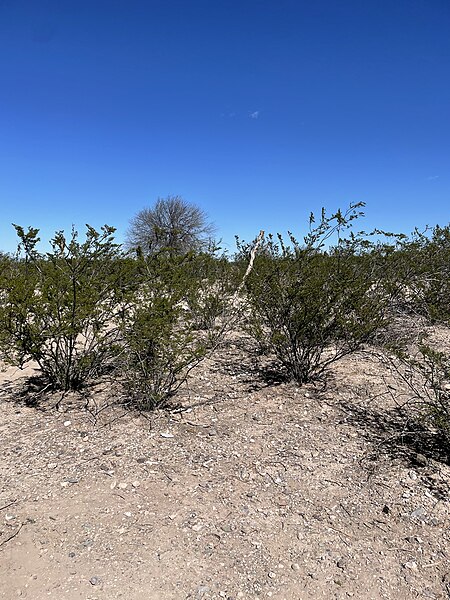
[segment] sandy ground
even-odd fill
[[[27,374],[9,368],[0,373],[0,595],[1,599],[116,600],[272,598],[276,599],[343,598],[371,599],[450,598],[449,465],[426,440],[407,433],[393,410],[393,400],[403,392],[384,364],[367,355],[349,357],[333,368],[326,388],[269,382],[270,372],[258,370],[239,344],[230,343],[215,360],[199,366],[181,400],[187,411],[140,416],[116,406],[114,387],[100,386],[87,398],[75,395],[64,398],[59,410],[53,409],[57,396],[37,396],[35,406],[29,406],[32,392],[23,392]]]

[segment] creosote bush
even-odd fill
[[[51,241],[51,252],[40,253],[38,229],[15,227],[21,244],[15,256],[0,253],[0,356],[11,364],[21,366],[33,359],[53,389],[80,389],[107,372],[112,372],[132,404],[142,410],[168,406],[191,372],[205,358],[212,355],[229,329],[243,327],[256,339],[263,354],[277,358],[280,372],[301,384],[323,378],[331,363],[376,341],[399,345],[399,335],[393,327],[389,336],[379,335],[398,313],[418,314],[430,324],[450,325],[450,227],[437,227],[427,233],[416,233],[410,238],[378,231],[368,234],[352,230],[363,204],[355,204],[345,213],[339,211],[329,217],[323,211],[317,224],[311,214],[309,231],[301,243],[292,235],[259,237],[257,245],[238,242],[238,253],[233,261],[211,246],[210,251],[154,246],[152,252],[124,252],[114,240],[114,229],[105,225],[99,232],[88,226],[84,242],[74,230],[68,237],[58,231]],[[449,440],[449,354],[442,349],[433,349],[422,341],[417,352],[399,351],[403,362],[424,384],[411,389],[416,407],[421,405],[423,419]]]
[[[398,361],[394,363],[397,374],[410,391],[411,396],[406,406],[406,410],[411,417],[436,434],[444,446],[450,460],[450,353],[438,350],[423,338],[414,352],[399,348],[392,349]]]
[[[39,239],[37,229],[30,228],[27,232],[20,226],[15,226],[20,241],[18,258],[10,260],[2,276],[0,303],[0,343],[4,357],[8,362],[21,366],[27,361],[35,360],[53,388],[65,390],[78,389],[92,379],[98,376],[113,364],[118,348],[118,330],[114,325],[114,318],[119,305],[124,301],[122,286],[118,284],[121,275],[111,268],[118,255],[118,247],[113,240],[114,229],[105,225],[100,232],[87,225],[86,241],[80,242],[76,231],[67,239],[63,232],[58,232],[51,241],[52,251],[43,255],[37,251]]]
[[[199,265],[197,257],[191,253],[181,256],[163,252],[145,257],[140,257],[141,284],[137,293],[133,308],[122,315],[121,329],[126,350],[124,354],[124,375],[127,391],[136,406],[141,409],[150,409],[166,406],[179,388],[186,380],[191,370],[201,362],[217,341],[217,331],[215,327],[215,318],[211,319],[211,311],[203,306],[204,315],[197,311],[193,311],[190,303],[193,297],[198,297],[199,292],[205,292],[205,285],[199,286],[199,276],[193,277],[192,269]],[[202,318],[203,328],[199,329],[198,318]]]
[[[374,247],[363,235],[350,232],[346,238],[341,237],[361,214],[359,210],[361,203],[350,207],[345,215],[339,211],[329,218],[323,211],[318,225],[311,214],[310,230],[302,245],[290,234],[288,246],[280,235],[275,239],[270,235],[255,260],[254,268],[247,281],[249,305],[249,330],[259,343],[263,352],[275,355],[289,377],[301,384],[321,378],[331,363],[360,348],[385,324],[386,299],[384,290],[374,275],[379,270],[371,268],[378,257],[370,252]],[[240,249],[245,253],[248,249],[241,244]],[[336,237],[335,245],[328,244]]]

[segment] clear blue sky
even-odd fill
[[[10,222],[39,227],[45,240],[54,230],[108,223],[117,227],[119,240],[123,238],[129,219],[140,209],[171,193],[201,206],[215,222],[224,241],[232,248],[234,233],[250,240],[260,230],[302,232],[309,212],[325,206],[329,211],[360,200],[367,203],[365,225],[409,232],[415,226],[450,222],[450,0],[0,0],[0,249],[12,251],[17,243]]]

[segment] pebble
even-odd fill
[[[102,581],[99,577],[95,576],[94,576],[89,580],[91,584],[91,585],[95,586],[100,585]]]
[[[295,563],[291,564],[291,569],[295,571],[301,570],[300,569],[300,565],[298,563]]]
[[[132,484],[133,488],[137,488],[140,487],[140,482],[136,480],[136,482],[135,480]]]
[[[118,484],[118,488],[123,490],[127,488],[127,484],[128,483],[122,482]]]
[[[276,578],[276,573],[271,571],[271,572],[268,573],[268,577],[272,579]]]
[[[418,453],[412,457],[413,462],[419,466],[423,467],[427,466],[428,462],[428,459],[422,454]]]
[[[202,585],[198,587],[196,593],[197,597],[201,597],[205,594],[210,591],[210,589],[209,587],[205,585]]]
[[[71,421],[69,420],[65,421],[64,421],[63,425],[65,426],[63,427],[67,427],[71,425]]]
[[[418,567],[416,562],[414,561],[409,561],[404,564],[405,569],[406,568],[412,570],[417,570]]]
[[[337,564],[337,567],[341,569],[345,569],[347,565],[347,563],[345,559],[339,559],[336,564]]]
[[[414,518],[421,517],[425,515],[426,513],[425,509],[422,507],[418,507],[417,509],[412,512],[410,516]]]

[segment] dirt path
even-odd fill
[[[65,399],[60,411],[48,410],[49,404],[29,408],[15,400],[20,383],[11,369],[1,374],[3,382],[0,398],[0,597],[5,599],[112,600],[123,598],[129,600],[273,598],[280,599],[335,598],[379,599],[450,598],[449,467],[412,449],[380,446],[379,441],[391,435],[383,418],[387,410],[379,364],[368,358],[350,358],[336,368],[327,391],[287,384],[266,385],[245,360],[236,360],[236,348],[231,347],[221,360],[199,371],[191,384],[189,402],[214,398],[214,402],[177,415],[158,414],[150,420],[111,408],[102,412],[96,424],[77,397]]]

